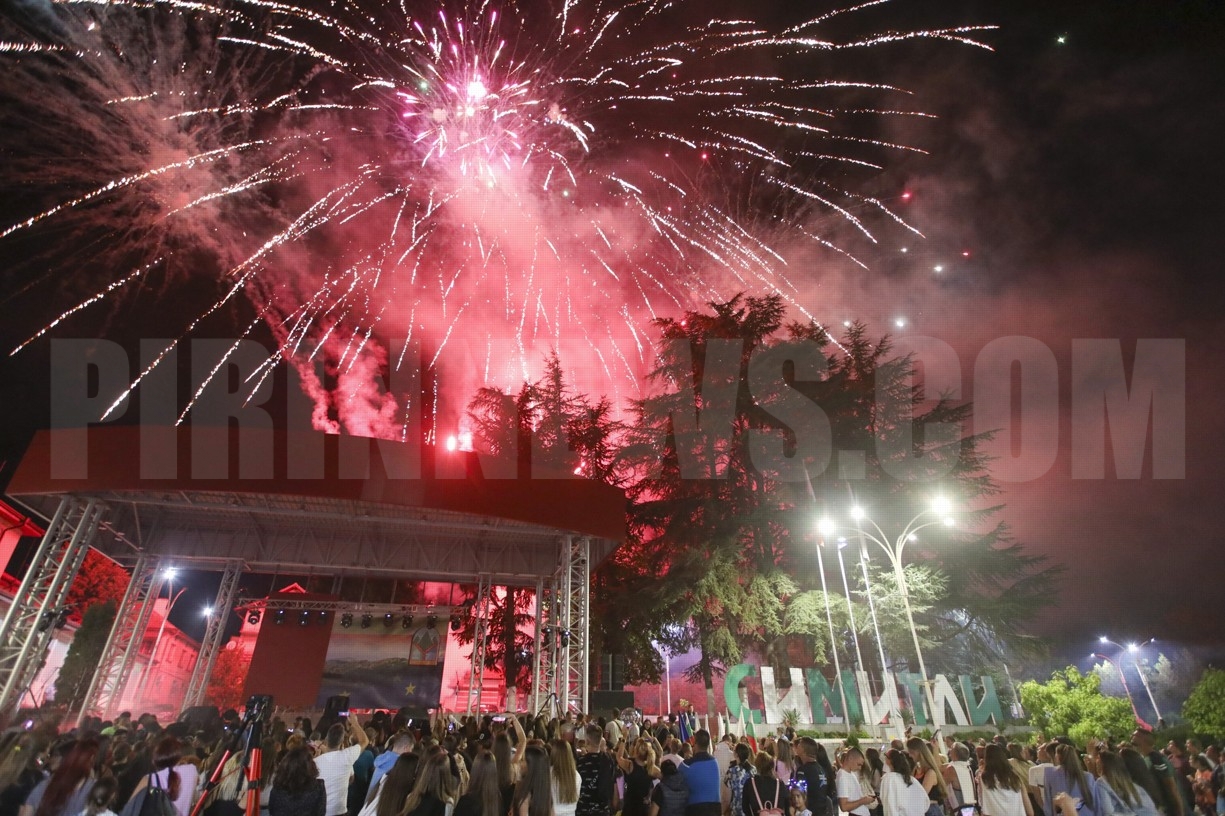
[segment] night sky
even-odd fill
[[[915,91],[918,106],[940,118],[898,125],[900,134],[930,153],[897,161],[877,184],[895,196],[909,192],[903,212],[928,238],[888,234],[868,259],[873,269],[814,274],[811,284],[829,322],[861,318],[875,331],[933,335],[954,345],[968,371],[979,348],[999,336],[1026,335],[1052,348],[1060,365],[1062,418],[1058,429],[1062,454],[1044,479],[1007,486],[1005,516],[1020,542],[1069,566],[1062,596],[1043,611],[1038,630],[1069,655],[1082,655],[1098,633],[1121,640],[1154,638],[1200,648],[1206,656],[1225,655],[1216,591],[1221,583],[1225,429],[1219,373],[1225,361],[1220,325],[1225,296],[1219,263],[1225,216],[1224,106],[1225,4],[1208,0],[1031,2],[1012,0],[941,2],[899,0],[875,20],[904,24],[996,23],[1003,28],[986,36],[995,53],[940,43],[916,45],[861,59]],[[1187,476],[1183,480],[1154,481],[1149,464],[1139,480],[1073,481],[1068,454],[1072,338],[1121,338],[1126,354],[1138,338],[1180,338],[1186,340]],[[38,345],[2,363],[2,455],[11,461],[32,428],[45,423],[47,351]],[[0,345],[10,349],[47,296],[25,276],[0,270]],[[83,322],[65,328],[62,336],[170,330],[167,303],[194,296],[190,287],[161,295],[157,311],[139,303],[140,328],[121,312],[100,328]],[[199,597],[182,604],[197,616],[207,593],[201,580]]]

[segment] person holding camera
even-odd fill
[[[348,788],[353,775],[353,766],[370,741],[356,718],[349,716],[331,726],[328,730],[322,752],[314,759],[319,778],[323,780],[327,795],[327,804],[325,816],[345,816],[348,808],[347,797]],[[346,730],[351,738],[351,744],[344,748]]]

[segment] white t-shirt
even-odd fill
[[[981,807],[983,816],[1025,816],[1025,807],[1021,791],[1014,791],[1003,787],[991,788],[981,785]]]
[[[1032,766],[1028,770],[1028,784],[1034,787],[1045,788],[1045,775],[1046,769],[1055,767],[1050,763],[1043,763]]]
[[[929,808],[931,801],[921,782],[915,779],[911,779],[911,784],[907,786],[901,774],[889,771],[883,775],[881,783],[881,800],[883,807],[884,816],[923,816]]]
[[[836,777],[837,794],[840,801],[844,799],[852,802],[864,798],[864,794],[859,775],[839,768]],[[862,804],[847,812],[861,816],[870,816],[868,805]]]
[[[361,744],[355,744],[345,749],[326,752],[315,758],[319,778],[323,780],[327,794],[327,803],[326,816],[344,816],[347,811],[347,791],[354,764],[363,750]]]

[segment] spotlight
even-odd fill
[[[437,616],[431,613],[427,618],[426,623],[427,627],[432,630],[436,628],[437,620]]]
[[[253,610],[248,613],[247,619],[247,623],[252,626],[260,624],[261,617],[260,612]]]
[[[275,613],[274,618],[274,625],[282,625],[285,621],[286,612],[282,609],[278,609]]]
[[[454,632],[458,632],[462,628],[463,622],[461,617],[457,614],[453,614],[450,618],[450,629]]]
[[[303,610],[300,615],[300,625],[304,627],[310,624],[311,617],[311,613],[307,610]]]
[[[341,618],[341,626],[344,628],[350,628],[353,622],[353,617],[352,613],[344,613]]]
[[[329,616],[329,612],[325,610],[321,610],[318,614],[319,620],[321,624],[326,624]]]
[[[564,646],[569,646],[571,639],[571,632],[568,630],[561,630],[561,644]]]
[[[366,629],[371,628],[373,617],[369,614],[364,614],[361,619],[361,628]]]
[[[403,629],[407,630],[412,628],[414,620],[412,614],[407,614],[402,618],[401,625]]]
[[[391,613],[386,613],[384,617],[384,625],[386,628],[390,628],[394,626],[394,615]]]
[[[61,630],[67,627],[69,621],[70,609],[66,607],[60,609],[54,623],[54,629]],[[1132,651],[1135,651],[1135,644],[1132,644]]]

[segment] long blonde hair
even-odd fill
[[[569,743],[561,739],[553,739],[549,745],[550,763],[553,779],[557,786],[558,802],[564,804],[577,803],[579,794],[578,785],[576,781],[577,773],[575,761]]]
[[[922,775],[916,773],[914,778],[922,784],[928,771],[934,772],[936,780],[936,788],[942,801],[948,799],[948,793],[940,766],[925,741],[917,737],[912,737],[906,741],[907,750],[918,754],[923,771]]]
[[[1091,789],[1088,783],[1087,775],[1080,760],[1079,753],[1075,746],[1061,744],[1057,749],[1058,764],[1064,771],[1070,786],[1074,784],[1087,807],[1092,808],[1094,804]]]

